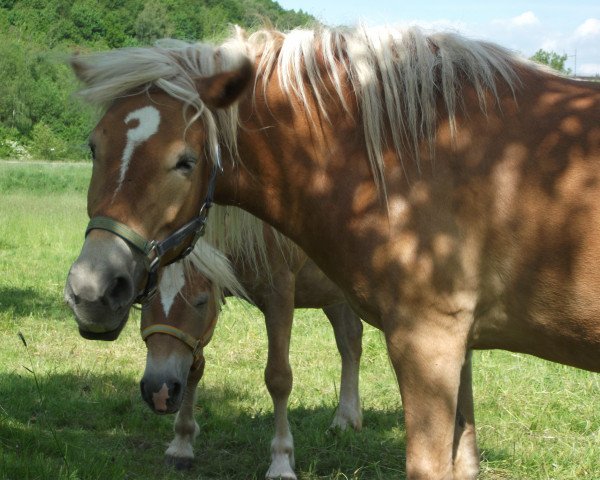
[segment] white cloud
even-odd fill
[[[496,19],[491,22],[494,26],[511,29],[516,29],[535,26],[539,26],[541,23],[535,14],[531,11],[527,11],[517,16],[513,17],[509,19]]]
[[[564,46],[560,39],[553,38],[545,38],[542,42],[540,48],[547,51],[558,51]]]
[[[600,75],[600,63],[586,63],[581,65],[577,65],[577,75],[588,76],[593,76]]]
[[[578,38],[584,37],[595,36],[600,35],[600,20],[595,18],[588,18],[580,25],[576,28],[575,33],[575,37]]]
[[[460,21],[455,21],[444,19],[440,19],[429,21],[415,20],[407,20],[395,21],[392,25],[401,28],[405,28],[413,26],[417,26],[426,31],[427,32],[434,32],[445,31],[456,32],[464,34],[467,34],[469,27],[467,23]],[[371,22],[367,22],[367,24],[374,24]],[[385,24],[385,22],[381,22],[378,24]]]
[[[532,11],[528,11],[510,19],[509,24],[510,26],[521,27],[527,27],[540,24],[540,21]]]

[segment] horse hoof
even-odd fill
[[[294,472],[284,472],[280,474],[279,475],[268,472],[266,476],[266,480],[297,480],[297,477]]]
[[[349,424],[348,422],[342,419],[340,419],[336,418],[332,423],[327,430],[327,433],[331,434],[335,434],[348,430]]]
[[[167,466],[175,468],[177,470],[190,470],[193,465],[193,458],[181,457],[165,456],[165,462]]]
[[[297,478],[292,467],[293,463],[293,457],[291,458],[287,455],[283,455],[274,457],[265,477],[268,480],[297,480]]]
[[[335,415],[329,428],[330,431],[344,431],[349,429],[349,427],[356,431],[360,431],[362,428],[362,415],[360,409],[356,411],[351,409],[346,409],[344,410],[338,409]]]

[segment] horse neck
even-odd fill
[[[238,134],[239,164],[227,162],[217,184],[215,198],[217,202],[239,206],[274,227],[295,242],[320,265],[327,264],[327,258],[319,259],[326,246],[344,248],[344,231],[347,227],[355,190],[360,185],[368,185],[369,197],[377,196],[368,164],[366,149],[362,140],[362,128],[357,122],[358,112],[346,113],[341,106],[329,109],[329,121],[319,116],[315,107],[310,115],[294,106],[280,95],[275,85],[267,101],[248,98],[240,103],[240,118],[243,122]]]

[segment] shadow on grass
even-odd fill
[[[210,389],[203,386],[199,388],[196,415],[201,430],[194,446],[196,459],[191,471],[183,476],[164,465],[164,450],[171,439],[174,416],[156,416],[141,400],[137,381],[121,375],[96,376],[85,373],[53,374],[39,378],[39,392],[32,374],[24,370],[24,374],[0,373],[0,463],[9,469],[3,478],[66,478],[70,475],[79,478],[126,478],[130,479],[177,478],[263,479],[270,459],[269,447],[274,427],[272,409],[253,413],[246,411],[244,405],[253,404],[252,395],[233,389]],[[296,469],[300,478],[403,478],[405,444],[403,422],[399,411],[365,410],[364,427],[361,433],[350,432],[326,433],[334,411],[329,407],[312,408],[293,408],[290,412],[290,420],[296,448]]]
[[[41,312],[64,313],[66,308],[62,300],[62,296],[48,295],[41,294],[38,290],[29,287],[25,288],[4,287],[0,287],[0,312],[11,313],[16,316],[26,316],[35,312],[37,316]]]

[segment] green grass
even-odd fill
[[[118,341],[107,344],[82,340],[67,308],[62,304],[62,290],[68,268],[80,250],[87,218],[85,212],[85,191],[90,172],[89,165],[21,165],[0,163],[0,468],[1,479],[262,479],[268,466],[273,419],[270,399],[262,380],[266,349],[265,327],[258,311],[242,302],[229,301],[207,352],[207,369],[200,385],[196,416],[202,430],[195,444],[196,462],[191,472],[174,472],[163,464],[163,453],[172,436],[172,417],[154,415],[141,401],[138,384],[145,360],[145,348],[139,336],[139,316],[135,312]],[[486,351],[474,355],[475,394],[479,444],[483,456],[481,479],[600,479],[600,375],[505,352]],[[335,409],[339,381],[339,362],[331,329],[320,311],[302,310],[296,313],[291,352],[295,383],[290,403],[290,419],[296,446],[297,472],[300,479],[403,479],[405,441],[401,403],[379,331],[366,326],[361,374],[361,394],[364,410],[364,429],[361,433],[325,434]],[[17,332],[24,334],[26,348]]]
[[[35,195],[42,195],[62,193],[83,194],[87,191],[91,169],[91,162],[64,163],[60,162],[0,162],[0,191],[3,195],[16,192],[23,192]]]

